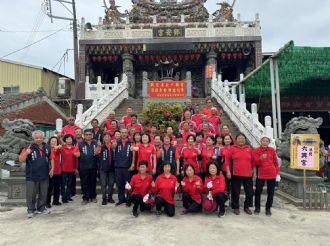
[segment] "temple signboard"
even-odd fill
[[[186,81],[150,81],[149,84],[149,94],[150,98],[186,98],[187,94],[187,85]]]
[[[156,38],[170,38],[181,37],[185,37],[185,28],[183,27],[154,27],[153,30],[153,37]]]

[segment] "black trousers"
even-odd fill
[[[173,217],[175,214],[175,205],[170,204],[162,199],[161,197],[156,197],[156,209],[157,211],[161,211],[163,207],[165,212],[169,217]]]
[[[67,200],[71,199],[72,193],[71,188],[72,190],[72,181],[74,173],[72,172],[62,172],[61,192],[62,197],[62,201],[69,201]]]
[[[115,175],[114,171],[110,171],[106,172],[101,170],[99,171],[100,175],[100,180],[101,186],[102,198],[103,200],[112,198],[114,186],[115,180]]]
[[[87,201],[90,199],[95,199],[96,197],[96,183],[97,169],[80,169],[79,172],[80,177],[81,181],[81,187],[83,196],[82,198]]]
[[[128,168],[116,168],[115,171],[115,179],[118,190],[118,200],[123,203],[128,201],[128,197],[127,197],[125,196],[126,192],[125,188],[126,182],[129,182],[130,178],[130,174],[128,170]],[[128,196],[128,194],[126,195]]]
[[[146,210],[150,210],[151,209],[151,205],[147,204],[146,205],[143,201],[143,197],[141,195],[135,194],[130,196],[130,202],[134,204],[133,207],[133,211],[137,211],[140,206],[140,211],[143,212]]]
[[[51,204],[51,198],[53,194],[53,203],[55,202],[59,202],[60,191],[61,185],[61,174],[57,175],[55,175],[51,178],[49,178],[49,183],[47,195],[47,204]]]
[[[201,204],[196,203],[194,200],[192,200],[191,196],[189,194],[185,193],[182,194],[183,207],[189,212],[193,213],[200,212],[201,210]]]
[[[220,211],[220,212],[224,212],[225,210],[225,203],[227,200],[227,195],[224,193],[218,192],[220,193],[216,193],[214,197],[214,199],[217,203],[219,207]]]
[[[276,181],[275,179],[266,179],[268,180],[262,179],[258,179],[256,180],[255,199],[255,208],[261,209],[260,208],[260,201],[262,192],[265,182],[267,182],[267,196],[266,209],[270,209],[272,207],[275,189]]]
[[[76,173],[73,173],[72,182],[71,190],[72,196],[75,196],[76,194]]]
[[[241,187],[242,183],[244,188],[245,193],[245,197],[244,208],[247,208],[252,207],[253,203],[253,181],[252,177],[251,177],[232,176],[231,183],[231,201],[232,209],[239,209],[239,200]]]

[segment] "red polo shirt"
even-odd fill
[[[274,149],[270,147],[268,147],[265,149],[261,147],[256,148],[253,153],[254,164],[258,169],[258,178],[261,179],[275,179],[278,174],[280,174],[280,170],[276,153]],[[268,155],[267,156],[264,160],[260,160],[260,157],[264,154]]]
[[[215,156],[215,149],[213,146],[210,148],[206,148],[208,147],[203,148],[201,152],[202,160],[202,169],[204,173],[207,173],[207,167],[210,162],[213,161],[213,158],[211,157]]]
[[[77,159],[74,155],[74,153],[79,153],[79,151],[78,146],[71,146],[71,148],[67,148],[69,147],[65,145],[58,149],[58,151],[61,156],[61,162],[62,172],[74,172],[77,168]]]
[[[149,194],[152,190],[151,184],[153,180],[151,176],[148,174],[147,173],[143,180],[140,174],[137,174],[133,176],[130,183],[131,188],[130,193],[133,195],[141,195],[143,198],[148,192]]]
[[[154,192],[156,196],[160,197],[165,201],[170,204],[175,205],[174,195],[177,182],[177,178],[173,175],[172,174],[168,177],[166,177],[165,173],[164,173],[157,177],[155,184]]]
[[[124,124],[126,127],[127,129],[127,125],[131,123],[131,117],[126,115],[126,116],[123,117],[122,120],[124,123]]]
[[[231,167],[231,161],[233,161],[232,165],[233,175],[237,176],[246,177],[252,177],[253,165],[253,151],[251,147],[249,146],[243,146],[243,148],[240,147],[236,145],[234,145],[229,149],[225,163],[225,165]]]
[[[198,150],[194,147],[190,148],[186,147],[182,150],[182,156],[184,159],[184,166],[188,164],[190,164],[194,167],[196,175],[200,173],[200,166],[198,162]]]
[[[205,178],[204,187],[204,192],[207,193],[210,191],[211,191],[213,197],[218,193],[225,193],[226,191],[226,184],[224,176],[221,174],[219,175],[218,175],[214,178],[210,177],[212,176],[208,176]],[[212,182],[213,187],[209,189],[208,190],[207,185],[211,180]]]
[[[133,127],[137,130],[135,131],[139,133],[142,134],[143,130],[143,128],[141,124],[137,123],[136,122],[133,126],[132,123],[130,123],[126,125],[127,127],[127,129],[129,129]]]
[[[53,157],[54,162],[54,166],[53,175],[60,175],[61,173],[60,157],[60,154],[58,153],[57,152],[53,146],[51,149],[51,154],[54,158]]]
[[[63,136],[67,134],[69,134],[73,135],[74,139],[75,137],[75,131],[80,128],[79,126],[75,125],[74,126],[66,125],[62,130],[62,134],[61,132],[62,136]]]
[[[148,162],[148,172],[152,172],[154,167],[153,164],[153,160],[152,156],[156,154],[156,151],[154,145],[150,144],[149,144],[146,146],[145,146],[142,144],[140,144],[138,154],[137,168],[139,168],[139,165],[140,161],[144,160]]]
[[[203,114],[194,114],[192,117],[192,121],[195,122],[196,126],[200,126],[198,125],[202,124],[202,118]]]
[[[184,177],[182,181],[185,183],[185,186],[182,186],[182,188],[183,192],[187,193],[191,198],[194,201],[198,204],[201,204],[201,195],[203,191],[203,184],[202,180],[199,176],[195,175],[194,176],[192,181],[190,181],[188,177]],[[200,185],[199,188],[197,188],[196,183],[198,183],[199,181]]]

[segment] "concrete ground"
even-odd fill
[[[221,245],[291,245],[308,246],[315,245],[330,246],[330,213],[322,211],[303,211],[285,203],[279,199],[275,199],[272,217],[266,217],[262,208],[262,214],[249,216],[243,213],[239,217],[228,211],[225,217],[219,219],[216,214],[181,215],[181,202],[177,202],[176,214],[175,218],[168,218],[164,215],[158,218],[150,212],[142,214],[137,218],[132,217],[131,208],[127,208],[123,205],[119,207],[112,205],[103,206],[99,203],[82,206],[80,197],[76,196],[73,203],[51,208],[51,215],[38,215],[32,219],[26,219],[26,208],[21,207],[9,208],[0,207],[0,245],[44,245],[137,245],[141,246],[172,245]],[[0,199],[5,199],[2,192]]]

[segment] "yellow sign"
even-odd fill
[[[291,159],[290,164],[291,169],[308,170],[314,170],[318,171],[320,167],[319,163],[320,161],[320,135],[316,134],[291,134],[290,155]]]

